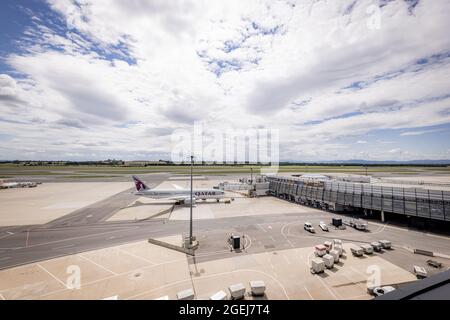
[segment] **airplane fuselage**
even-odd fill
[[[152,189],[150,190],[142,190],[136,193],[136,195],[139,195],[157,199],[169,198],[174,197],[183,197],[190,198],[190,189]],[[193,189],[193,198],[200,199],[219,199],[224,197],[224,192],[220,190],[214,189]]]

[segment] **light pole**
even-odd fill
[[[189,243],[192,247],[193,241],[193,237],[192,233],[193,229],[193,202],[192,204],[193,198],[193,158],[194,158],[191,154],[191,161],[190,180],[190,226]]]

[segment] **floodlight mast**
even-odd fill
[[[193,234],[192,236],[193,228],[193,158],[195,158],[191,155],[191,160],[190,179],[190,227],[189,242],[192,247],[193,241]]]

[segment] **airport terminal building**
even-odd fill
[[[324,179],[306,179],[294,177],[273,176],[266,179],[270,182],[269,188],[270,194],[291,201],[337,212],[362,212],[366,214],[378,214],[384,222],[386,213],[429,219],[436,221],[450,221],[450,191],[411,188],[379,186],[365,183],[354,183]]]

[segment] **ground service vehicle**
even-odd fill
[[[363,250],[360,246],[353,244],[351,244],[350,247],[350,249],[352,253],[355,256],[359,256],[357,257],[363,256],[364,251]]]
[[[379,296],[383,295],[387,293],[395,290],[395,288],[391,286],[385,286],[381,287],[375,287],[372,292],[374,296]]]
[[[328,231],[328,226],[322,221],[320,221],[319,226],[322,230],[323,231],[328,232],[329,230]]]
[[[304,224],[304,228],[307,232],[308,231],[312,233],[315,233],[315,230],[311,223],[307,222],[305,222]]]
[[[382,250],[382,246],[381,243],[380,243],[376,241],[375,242],[371,242],[371,246],[372,246],[374,251],[379,252]]]

